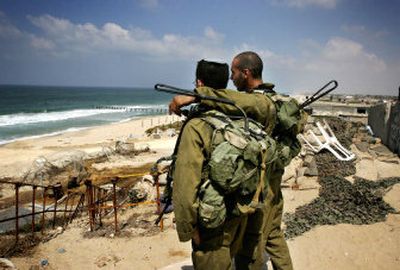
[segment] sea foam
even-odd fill
[[[60,121],[69,119],[87,117],[99,114],[114,113],[123,110],[107,109],[80,109],[76,110],[65,111],[55,112],[30,113],[23,113],[4,115],[0,115],[0,127],[5,126],[9,126],[29,124],[37,123],[48,122]]]

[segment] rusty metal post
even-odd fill
[[[155,175],[156,191],[156,193],[157,213],[160,214],[162,210],[161,209],[160,194],[159,177],[159,173],[158,171]],[[163,219],[161,219],[160,222],[160,230],[163,231],[163,227],[164,227],[163,223]]]
[[[32,234],[34,234],[35,230],[35,207],[36,191],[37,187],[35,186],[33,186],[32,189]]]
[[[115,227],[115,233],[119,232],[118,231],[118,227],[117,214],[117,208],[116,191],[116,182],[117,182],[119,178],[117,177],[113,179],[112,178],[113,190],[113,205],[114,211]]]
[[[63,220],[62,222],[64,227],[65,224],[66,216],[68,209],[68,204],[70,195],[70,191],[67,192],[67,197],[65,203],[64,211]]]
[[[58,189],[59,189],[61,185],[57,184],[55,186],[54,184],[52,188],[53,190],[53,195],[55,200],[54,204],[53,217],[53,230],[55,227],[57,211],[57,206]]]
[[[85,180],[85,184],[87,189],[86,194],[87,192],[87,199],[88,213],[89,217],[90,231],[93,231],[93,221],[94,223],[93,216],[93,195],[92,184],[91,180]]]
[[[100,188],[98,191],[98,209],[99,221],[99,225],[102,226],[102,218],[101,214],[103,205],[102,198],[103,191]]]
[[[71,218],[73,214],[73,208],[75,201],[75,197],[76,196],[72,195],[72,200],[70,208],[71,213],[70,211],[70,215],[69,213],[68,218],[67,223],[69,223],[73,220]]]
[[[43,210],[41,224],[41,233],[43,236],[44,231],[45,215],[46,199],[46,195],[47,187],[45,187],[43,191]]]
[[[16,183],[15,186],[15,208],[16,224],[16,233],[15,231],[16,237],[16,243],[18,242],[19,238],[19,189],[21,184],[20,183]]]

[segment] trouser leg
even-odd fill
[[[262,259],[257,259],[263,257],[265,242],[263,239],[263,227],[265,212],[266,210],[265,207],[258,209],[255,213],[248,216],[248,221],[244,232],[243,239],[243,243],[241,248],[238,253],[235,257],[235,266],[237,270],[254,269],[259,269],[263,263]]]
[[[281,226],[283,210],[283,199],[281,195],[278,204],[273,206],[274,209],[271,212],[272,215],[270,225],[271,223],[271,228],[266,228],[265,234],[267,238],[265,247],[265,251],[269,254],[272,265],[274,270],[292,270],[293,268],[289,250],[285,239],[283,231],[281,230]]]
[[[227,220],[223,227],[224,228],[214,230],[210,229],[200,228],[200,245],[196,245],[192,242],[193,249],[192,256],[193,265],[196,270],[209,270],[213,269],[220,270],[228,270],[232,269],[232,258],[235,254],[237,247],[235,246],[241,246],[241,243],[243,235],[243,227],[246,223],[247,217],[241,216],[243,217],[237,217]]]

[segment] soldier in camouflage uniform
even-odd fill
[[[232,259],[241,245],[241,241],[243,234],[243,229],[247,221],[247,215],[232,216],[228,214],[226,219],[222,225],[212,229],[202,226],[199,220],[199,192],[200,188],[205,181],[204,170],[211,153],[211,144],[213,128],[200,118],[192,118],[185,125],[182,131],[173,172],[173,197],[174,211],[178,236],[180,241],[187,241],[192,240],[192,260],[195,269],[232,269]],[[229,70],[227,65],[204,61],[199,61],[196,73],[196,82],[197,86],[209,85],[214,88],[226,88],[229,75]],[[226,198],[227,202],[231,198]]]
[[[265,209],[263,209],[262,218],[264,222],[262,226],[262,239],[258,241],[256,240],[260,232],[259,221],[261,213],[254,221],[250,219],[247,225],[247,235],[253,235],[254,241],[259,244],[259,248],[257,252],[245,245],[241,249],[235,259],[237,269],[260,269],[264,263],[263,254],[264,249],[269,255],[274,269],[293,269],[289,251],[281,229],[281,225],[283,209],[283,199],[280,187],[285,164],[286,166],[292,158],[297,155],[300,149],[300,145],[296,138],[290,134],[276,134],[280,131],[275,127],[277,123],[276,108],[274,98],[276,94],[273,89],[274,85],[263,83],[261,75],[262,73],[263,63],[259,56],[253,52],[245,52],[238,55],[233,59],[231,67],[231,78],[239,91],[244,91],[253,95],[246,95],[242,93],[229,90],[216,90],[206,87],[196,88],[197,92],[204,95],[226,98],[235,101],[236,105],[244,109],[249,116],[265,126],[266,132],[276,138],[283,148],[290,149],[273,166],[265,201]],[[202,100],[201,103],[211,108],[215,108],[229,115],[239,115],[237,109],[232,106],[227,105],[210,101]],[[170,104],[170,111],[180,113],[179,108],[196,101],[193,97],[176,96]]]

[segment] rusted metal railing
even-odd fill
[[[84,181],[86,188],[86,192],[75,192],[67,191],[67,194],[59,200],[57,200],[62,191],[62,186],[58,183],[54,185],[39,185],[20,182],[9,181],[0,179],[0,184],[5,184],[14,185],[15,191],[15,216],[0,220],[0,223],[15,220],[15,237],[16,243],[18,243],[20,231],[20,219],[31,216],[31,229],[33,235],[36,230],[36,221],[35,217],[40,216],[40,231],[43,236],[46,225],[46,213],[52,214],[52,219],[47,221],[52,225],[53,230],[55,227],[58,213],[63,213],[61,220],[64,227],[74,219],[80,211],[87,210],[89,221],[90,231],[96,230],[96,225],[102,226],[102,219],[113,211],[114,217],[114,223],[115,233],[119,232],[118,219],[118,210],[123,208],[135,206],[143,204],[157,204],[157,212],[161,211],[160,202],[160,187],[157,175],[155,181],[157,196],[155,201],[147,201],[135,203],[128,203],[118,202],[117,184],[122,178],[116,177],[111,179],[112,189],[108,190],[95,185],[88,179]],[[22,186],[32,186],[31,209],[31,213],[22,214],[18,211],[22,203],[20,194]],[[38,203],[37,197],[39,189],[42,191],[42,211],[37,211],[36,206]],[[54,196],[54,204],[49,204],[48,199],[49,195],[49,191],[52,191]],[[143,176],[148,173],[130,175],[129,177]],[[112,205],[107,205],[106,201],[112,201]],[[160,227],[163,231],[163,222],[161,222]],[[77,197],[79,198],[77,203],[75,203]],[[30,202],[23,202],[25,204]]]
[[[20,230],[20,219],[31,216],[31,230],[34,235],[36,228],[36,222],[35,217],[41,214],[40,228],[41,226],[41,234],[44,234],[45,225],[46,221],[45,214],[51,212],[53,213],[52,226],[54,229],[56,223],[57,213],[64,212],[64,217],[68,212],[72,213],[76,213],[81,204],[78,204],[74,210],[73,209],[74,205],[72,203],[68,211],[68,204],[70,196],[76,196],[76,193],[69,193],[65,199],[65,205],[64,209],[58,209],[58,204],[59,202],[57,196],[61,195],[62,189],[61,184],[51,185],[47,186],[43,185],[39,185],[27,183],[10,181],[6,180],[0,180],[0,184],[4,184],[13,185],[15,190],[15,216],[6,218],[0,220],[0,223],[3,223],[15,220],[15,241],[17,244],[19,240]],[[31,213],[20,214],[20,206],[22,203],[20,194],[22,186],[28,186],[32,187],[31,208]],[[39,188],[43,190],[42,197],[43,195],[42,211],[36,211],[37,191]],[[53,210],[50,205],[46,210],[47,203],[48,190],[53,190],[54,199]],[[64,225],[72,220],[72,217],[66,221],[63,218]],[[25,202],[25,204],[29,202]]]

